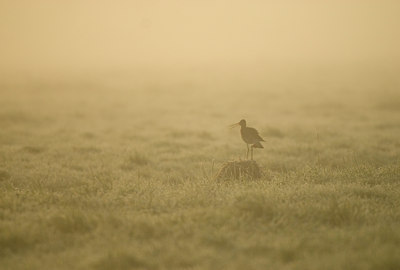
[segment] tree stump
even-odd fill
[[[216,175],[216,180],[235,179],[257,179],[261,177],[262,173],[261,169],[257,163],[253,160],[240,160],[238,161],[231,161],[224,163],[219,171]]]

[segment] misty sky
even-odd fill
[[[400,1],[341,0],[329,1],[254,1],[212,0],[195,1],[181,0],[85,1],[1,0],[0,5],[0,69],[6,70],[21,69],[75,69],[97,67],[106,69],[158,65],[163,66],[228,64],[275,63],[333,63],[337,64],[372,63],[396,64],[400,59]]]

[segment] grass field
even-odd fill
[[[4,79],[0,86],[0,269],[304,269],[356,269],[400,270],[400,94],[397,80],[347,79],[322,74],[306,77],[278,77],[262,80],[242,79],[224,74],[203,80],[200,73],[193,77],[182,79],[178,77],[132,77],[128,79],[110,75],[79,79]],[[224,162],[245,157],[246,147],[240,138],[238,129],[227,129],[228,125],[244,118],[265,137],[264,149],[255,149],[255,158],[265,174],[260,180],[244,179],[218,182],[213,176]]]

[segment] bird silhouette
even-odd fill
[[[247,147],[247,153],[246,157],[248,160],[249,151],[251,148],[251,160],[253,160],[253,148],[264,148],[260,142],[265,140],[259,135],[259,134],[257,130],[256,129],[251,127],[247,127],[246,122],[247,121],[243,119],[239,122],[231,125],[230,127],[233,128],[240,125],[241,129],[240,129],[242,140],[246,143]],[[251,145],[250,149],[249,145]]]

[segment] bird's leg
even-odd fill
[[[251,146],[251,160],[253,160],[253,146]]]
[[[247,147],[247,152],[246,159],[248,159],[249,151],[249,145],[247,144],[246,143]]]

